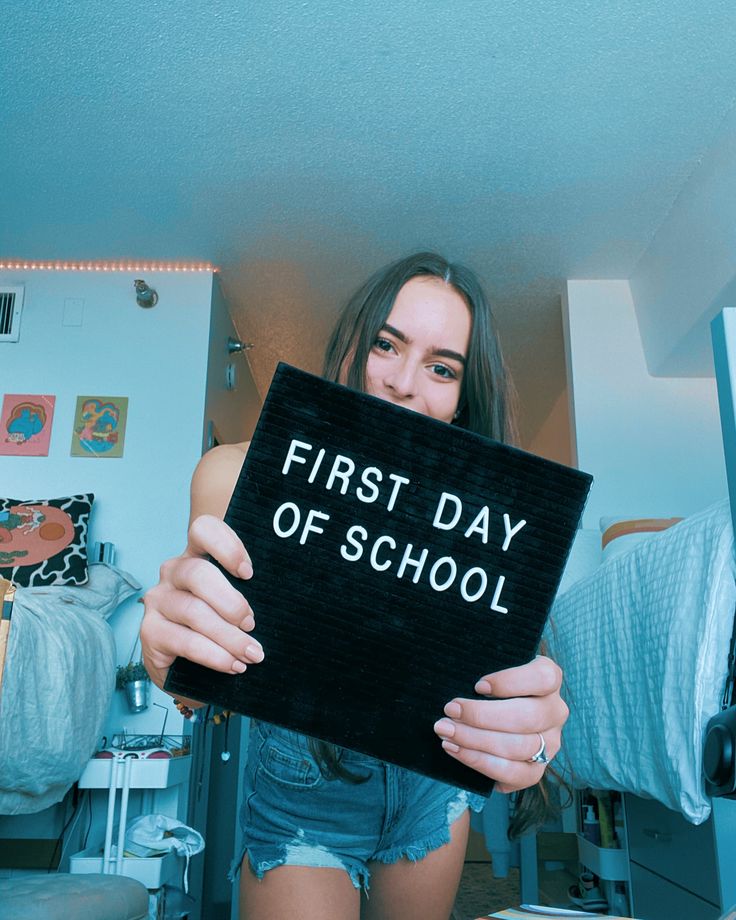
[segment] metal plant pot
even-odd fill
[[[129,709],[133,713],[137,713],[147,709],[150,703],[150,679],[143,678],[131,681],[125,684],[125,693]]]

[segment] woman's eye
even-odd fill
[[[378,337],[374,343],[374,347],[384,352],[388,352],[392,350],[393,347],[391,342],[384,338]]]
[[[443,364],[433,364],[432,367],[432,371],[439,376],[444,377],[448,379],[456,379],[457,375],[451,368]]]

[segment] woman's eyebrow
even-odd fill
[[[464,367],[466,366],[466,360],[465,356],[451,349],[432,347],[430,350],[431,354],[456,360]],[[411,339],[400,330],[388,323],[384,323],[382,329],[390,333],[405,344],[411,344]]]
[[[395,327],[388,323],[383,323],[382,329],[389,332],[401,341],[406,344],[410,344],[412,340],[408,337],[401,331]]]
[[[443,357],[456,360],[458,362],[464,367],[466,366],[466,358],[462,354],[450,349],[439,348],[437,349],[432,349],[432,354]]]

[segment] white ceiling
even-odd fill
[[[251,363],[263,389],[278,357],[317,371],[320,346],[339,302],[367,272],[417,246],[435,248],[480,270],[492,295],[521,397],[525,442],[534,436],[565,387],[558,297],[565,277],[630,278],[684,185],[719,134],[736,94],[736,4],[731,0],[628,0],[516,0],[374,0],[370,3],[323,0],[168,2],[161,0],[0,0],[0,182],[0,257],[51,259],[141,258],[211,261],[220,266],[223,285],[241,335],[256,341]]]

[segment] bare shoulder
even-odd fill
[[[193,475],[191,487],[191,519],[203,514],[211,514],[223,518],[242,467],[250,442],[239,443],[219,445],[206,452],[200,460]]]

